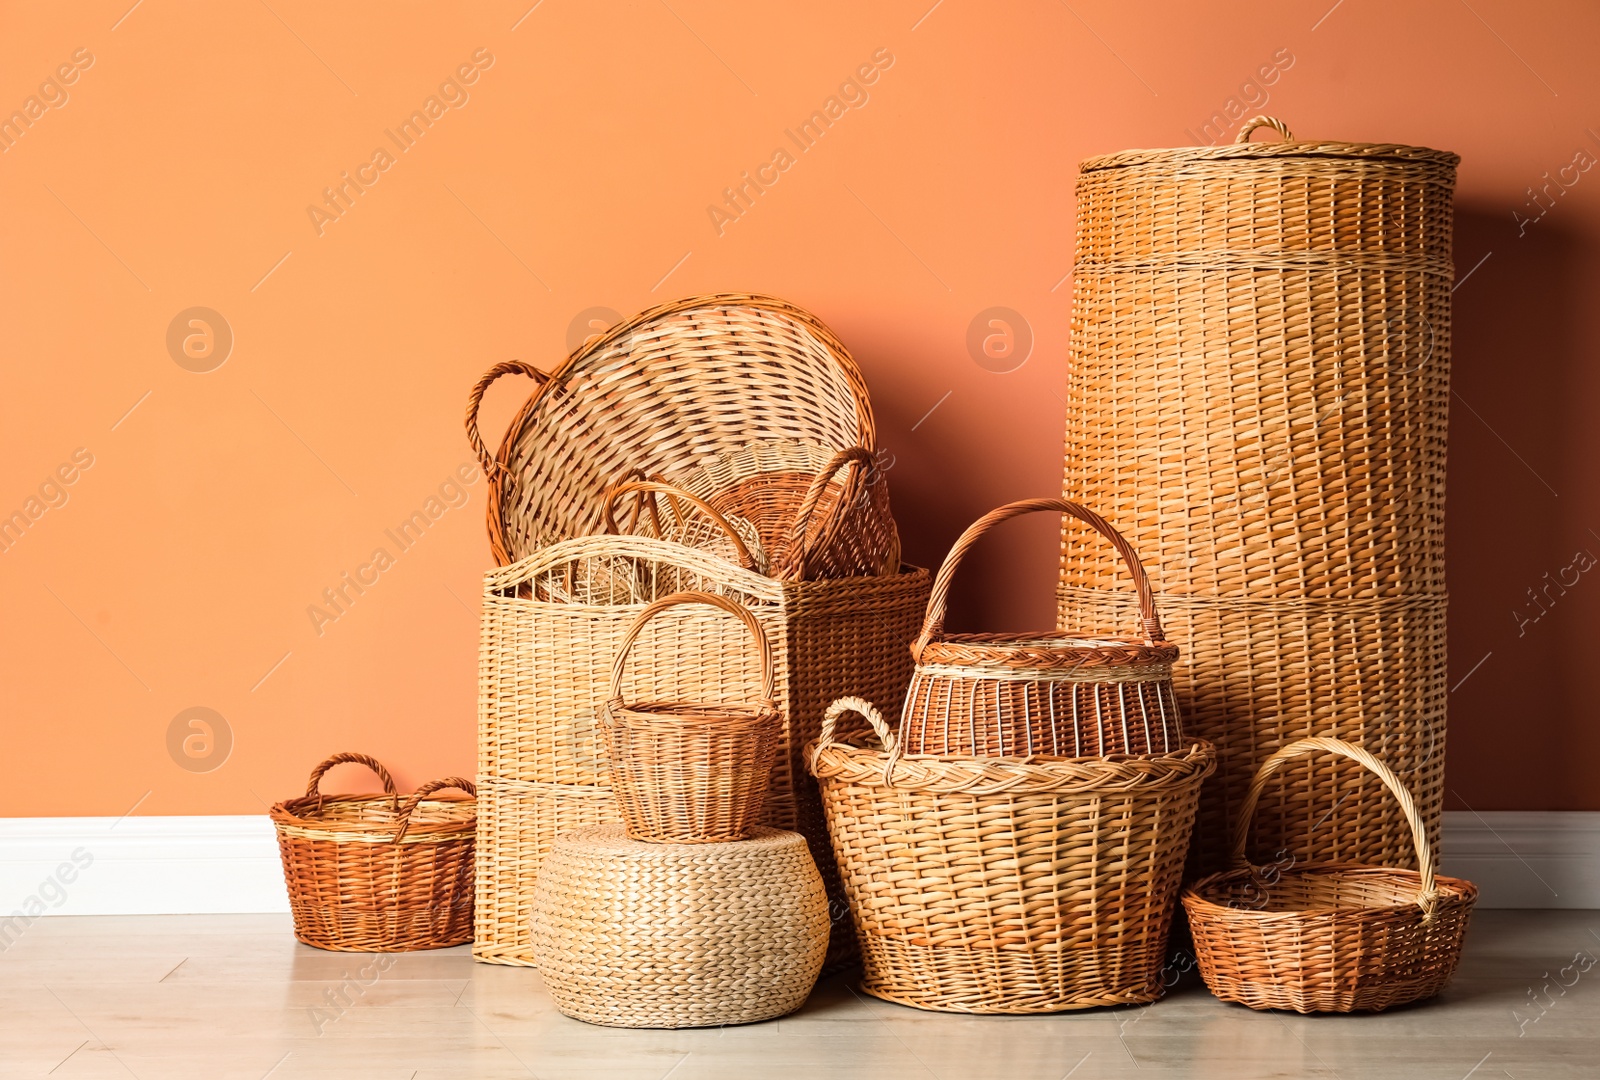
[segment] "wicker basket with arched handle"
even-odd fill
[[[276,829],[297,939],[307,944],[335,951],[397,951],[442,948],[466,943],[472,939],[476,815],[474,783],[458,776],[431,781],[402,799],[387,769],[371,756],[339,752],[323,762],[311,773],[306,795],[274,805],[270,815]],[[367,765],[383,780],[383,795],[324,795],[320,790],[322,775],[334,766],[345,762]],[[468,798],[434,796],[446,787],[466,791]]]
[[[1076,503],[1048,498],[1014,502],[984,515],[958,538],[935,578],[921,634],[913,648],[916,666],[901,718],[900,740],[907,753],[974,755],[1023,755],[1102,756],[1114,753],[1169,753],[1184,745],[1170,674],[1179,649],[1166,641],[1143,566],[1125,539],[1105,519]],[[964,555],[993,526],[1018,516],[1048,510],[1085,522],[1115,547],[1133,579],[1145,636],[1138,638],[1085,637],[1066,632],[945,634],[944,622],[951,583]]]
[[[1173,754],[1107,758],[954,757],[905,754],[878,709],[860,698],[843,698],[829,708],[818,740],[808,750],[865,964],[863,991],[918,1008],[971,1013],[1033,1013],[1153,1001],[1162,994],[1161,969],[1201,783],[1216,764],[1211,745],[1198,741]],[[867,719],[883,748],[870,746],[864,733],[838,739],[836,723],[851,712]]]
[[[682,592],[662,598],[644,609],[629,628],[613,663],[609,697],[598,713],[605,734],[613,789],[630,839],[660,843],[720,843],[741,839],[760,816],[783,730],[783,719],[774,701],[774,665],[769,637],[748,608],[728,598],[703,592]],[[624,704],[622,685],[631,650],[648,625],[664,610],[698,603],[728,612],[745,625],[760,657],[761,687],[759,700],[745,705],[666,702]],[[720,640],[709,635],[677,639],[671,649],[658,649],[651,654],[657,663],[719,665]]]
[[[1202,976],[1214,995],[1259,1009],[1291,1009],[1302,1013],[1380,1010],[1433,996],[1443,988],[1456,968],[1477,890],[1470,882],[1436,875],[1425,824],[1408,789],[1387,765],[1362,748],[1332,738],[1309,738],[1292,743],[1268,757],[1253,779],[1234,830],[1231,858],[1237,868],[1199,880],[1183,895]],[[1419,870],[1384,868],[1351,863],[1297,863],[1287,850],[1265,868],[1246,863],[1246,841],[1254,811],[1268,780],[1293,760],[1321,753],[1333,754],[1354,762],[1376,775],[1398,803],[1415,847]]]

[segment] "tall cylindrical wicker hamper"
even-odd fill
[[[1196,832],[1196,870],[1220,869],[1231,824],[1258,765],[1277,749],[1307,736],[1328,736],[1359,744],[1388,761],[1414,793],[1435,850],[1441,809],[1446,683],[1443,510],[1450,337],[1452,199],[1457,155],[1411,146],[1295,141],[1282,124],[1264,117],[1248,122],[1234,146],[1122,152],[1080,165],[1074,307],[1066,415],[1064,495],[1104,512],[1150,564],[1164,623],[1187,647],[1174,672],[1187,734],[1215,742],[1220,763],[1203,796]],[[1416,865],[1408,829],[1388,812],[1383,785],[1351,762],[1297,761],[1287,783],[1262,801],[1253,851],[1396,866]],[[1077,632],[1126,626],[1134,614],[1115,562],[1079,530],[1063,532],[1058,624]],[[1252,129],[1277,128],[1282,141],[1249,142]]]

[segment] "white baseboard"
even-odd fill
[[[285,912],[289,910],[274,830],[266,815],[232,816],[163,816],[115,818],[0,818],[0,919],[15,913],[55,915],[235,913]]]
[[[0,819],[0,920],[18,911],[43,915],[77,915],[287,912],[288,908],[274,832],[266,816],[213,816],[209,817],[50,818]],[[1575,908],[1600,909],[1600,812],[1449,812],[1445,813],[1442,872],[1478,883],[1483,907]]]
[[[1475,882],[1480,888],[1479,906],[1495,908],[1600,908],[1600,812],[1488,811],[1453,811],[1444,813],[1441,872]]]

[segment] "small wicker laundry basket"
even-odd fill
[[[1239,868],[1207,877],[1186,890],[1183,898],[1203,979],[1216,996],[1258,1009],[1289,1009],[1304,1013],[1380,1010],[1433,996],[1443,988],[1456,969],[1477,890],[1470,882],[1436,875],[1424,823],[1408,790],[1388,767],[1364,749],[1333,738],[1311,738],[1295,742],[1269,757],[1258,771],[1245,798],[1233,839],[1232,858]],[[1263,869],[1245,863],[1246,837],[1257,802],[1268,780],[1295,759],[1320,753],[1337,754],[1376,774],[1398,803],[1411,832],[1420,871],[1338,863],[1297,865],[1289,851]]]
[[[570,831],[557,839],[541,870],[534,898],[534,956],[546,986],[562,1013],[591,1023],[629,1027],[698,1027],[747,1023],[785,1015],[804,1003],[821,970],[829,936],[828,904],[823,884],[803,837],[791,832],[757,827],[746,840],[714,844],[651,844],[628,839],[619,825]]]
[[[364,754],[340,753],[329,758],[313,770],[304,796],[276,804],[269,812],[277,833],[297,940],[319,948],[341,951],[397,951],[441,948],[462,944],[472,939],[474,855],[476,818],[473,783],[455,776],[426,783],[402,800],[388,771],[376,760]],[[366,765],[380,776],[386,793],[380,795],[322,795],[318,788],[324,772],[346,761]],[[445,788],[458,788],[470,797],[434,795]]]
[[[599,719],[606,736],[612,784],[630,839],[661,843],[722,843],[741,839],[756,822],[766,796],[783,729],[783,719],[774,702],[774,671],[770,640],[750,609],[724,597],[700,591],[670,595],[647,606],[628,629],[613,665],[608,702],[600,708]],[[760,699],[748,705],[655,702],[626,704],[621,691],[629,653],[650,622],[667,609],[690,604],[710,605],[741,620],[755,644],[762,675]],[[708,666],[721,663],[722,635],[679,640],[674,651],[654,653],[655,663]]]
[[[970,1013],[1035,1013],[1151,1001],[1162,995],[1161,969],[1201,782],[1215,767],[1212,748],[1201,741],[1174,754],[1098,759],[905,756],[877,708],[859,698],[836,701],[810,754],[865,963],[865,992],[919,1008]],[[884,749],[835,740],[835,723],[850,712],[866,717]]]
[[[1184,746],[1171,674],[1179,649],[1166,641],[1142,563],[1123,537],[1105,519],[1077,504],[1058,499],[1034,499],[1009,504],[984,515],[960,536],[936,575],[922,631],[913,649],[916,665],[901,718],[900,746],[908,754],[1102,756],[1115,753],[1166,754]],[[1087,523],[1114,546],[1133,577],[1144,638],[1098,638],[1059,631],[1024,634],[944,634],[943,627],[950,585],[965,553],[993,526],[1022,514],[1051,511]]]

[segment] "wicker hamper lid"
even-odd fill
[[[1082,173],[1140,165],[1225,161],[1268,161],[1289,158],[1344,159],[1380,162],[1433,164],[1452,171],[1460,163],[1460,157],[1456,153],[1405,144],[1326,141],[1297,141],[1284,123],[1272,117],[1258,116],[1245,122],[1233,144],[1163,149],[1133,149],[1089,158],[1081,162],[1079,168]],[[1260,127],[1269,127],[1279,133],[1282,141],[1250,142],[1250,135]]]

